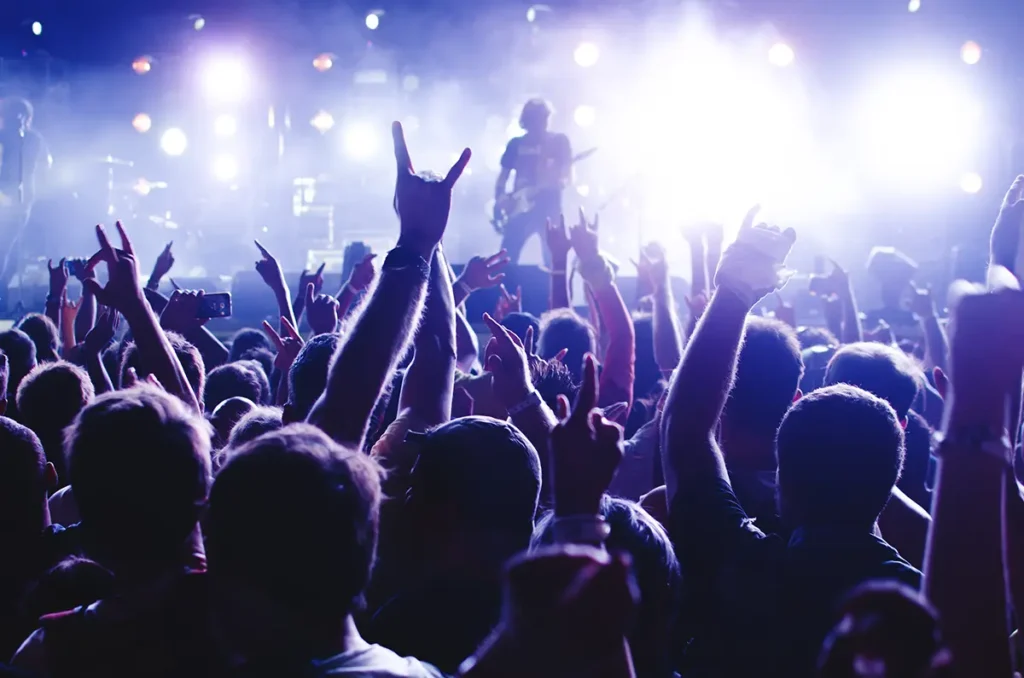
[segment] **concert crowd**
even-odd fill
[[[471,158],[468,148],[445,176],[414,172],[401,125],[394,124],[396,247],[383,256],[366,255],[337,295],[322,290],[322,275],[306,272],[291,290],[273,253],[255,243],[256,269],[279,304],[279,321],[241,330],[225,345],[200,319],[203,291],[157,291],[174,264],[170,245],[155,262],[139,261],[123,225],[96,226],[97,251],[51,264],[47,305],[0,335],[0,656],[2,676],[324,676],[411,677],[634,676],[1011,677],[1019,667],[1015,632],[1024,604],[1024,504],[1018,483],[1024,331],[1024,298],[1014,274],[1023,274],[1024,176],[1010,187],[992,230],[988,285],[954,284],[947,325],[944,295],[913,287],[914,262],[884,249],[870,260],[888,306],[862,316],[846,271],[838,265],[814,284],[828,327],[796,327],[794,309],[783,304],[772,318],[751,311],[788,282],[786,259],[799,233],[761,223],[752,208],[730,244],[717,224],[684,226],[694,266],[692,293],[674,299],[665,250],[650,242],[635,263],[646,292],[636,309],[626,303],[588,217],[548,220],[543,232],[550,270],[549,309],[539,318],[522,312],[522,294],[503,294],[479,343],[463,305],[469,294],[501,285],[509,253],[474,257],[456,277],[442,247],[455,184]],[[583,277],[587,300],[570,299],[571,276]],[[69,277],[82,281],[81,299],[68,298]]]

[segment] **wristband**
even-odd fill
[[[532,407],[540,406],[542,399],[537,390],[531,390],[525,399],[507,410],[509,416],[514,416]]]
[[[979,450],[1012,466],[1013,458],[1013,450],[1006,432],[999,433],[987,425],[959,428],[943,434],[935,454],[939,459],[957,451]]]
[[[353,296],[357,296],[359,294],[360,290],[353,286],[354,285],[350,282],[345,285],[345,290]]]
[[[467,297],[471,295],[473,291],[467,283],[464,280],[460,279],[456,281],[456,283],[460,289],[464,292]]]
[[[603,545],[610,533],[610,527],[601,516],[593,515],[574,515],[563,517],[556,517],[553,521],[552,526],[555,543],[562,544],[588,544],[598,546]]]
[[[398,271],[396,270],[416,269],[421,275],[424,280],[428,279],[430,274],[430,265],[418,252],[411,248],[400,245],[390,250],[382,266],[382,271],[387,270]]]

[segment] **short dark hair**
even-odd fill
[[[210,429],[208,424],[180,400],[153,386],[141,384],[134,388],[103,394],[81,412],[66,432],[66,447],[69,457],[70,478],[84,529],[103,554],[118,559],[177,559],[185,540],[195,527],[207,495],[210,481]]]
[[[900,419],[905,418],[918,394],[920,382],[923,375],[911,357],[897,348],[873,342],[861,342],[846,345],[839,349],[831,359],[827,367],[824,382],[826,386],[843,383],[859,387],[887,401],[893,408]]]
[[[733,425],[764,434],[775,432],[798,390],[803,371],[800,345],[792,328],[778,320],[752,316],[747,319],[743,342],[739,355],[735,377],[724,412],[725,420]]]
[[[838,339],[829,328],[813,326],[815,327],[804,326],[797,329],[797,337],[801,346],[804,350],[816,346],[833,347],[841,345]]]
[[[900,475],[904,458],[904,432],[893,408],[885,401],[855,386],[841,384],[820,389],[798,400],[788,411],[779,427],[776,446],[778,463],[778,490],[783,518],[793,526],[810,524],[864,527],[872,525],[885,506]]]
[[[56,324],[48,317],[39,313],[28,313],[15,326],[29,336],[36,348],[37,362],[51,362],[59,359],[60,334]]]
[[[31,122],[34,116],[34,108],[30,102],[25,98],[14,96],[9,96],[0,100],[0,116],[4,121],[19,117],[27,124]]]
[[[201,398],[204,392],[205,374],[205,365],[201,354],[198,349],[181,335],[171,331],[164,331],[175,354],[182,366],[188,382],[197,398]],[[149,374],[139,358],[137,347],[133,341],[124,345],[121,360],[118,384],[123,385],[128,369],[134,367],[140,380]]]
[[[246,413],[236,424],[232,430],[226,446],[233,448],[238,447],[253,440],[266,433],[278,430],[283,427],[282,412],[281,408],[275,407],[263,406]]]
[[[234,334],[231,340],[231,347],[229,355],[229,361],[233,362],[242,358],[243,354],[254,349],[262,349],[271,350],[271,344],[264,332],[250,328],[243,328]]]
[[[448,504],[454,508],[453,527],[506,535],[523,540],[518,549],[527,548],[533,528],[541,488],[541,468],[539,454],[527,438],[510,423],[483,416],[472,416],[453,420],[415,438],[418,448],[418,456],[413,468],[409,494],[410,500],[432,504]]]
[[[569,369],[575,379],[580,380],[582,376],[582,367],[585,354],[596,351],[596,336],[593,326],[571,309],[555,309],[541,315],[541,331],[538,343],[538,354],[545,359],[551,359],[563,349],[569,349],[563,362]]]
[[[262,367],[264,375],[268,378],[268,387],[274,386],[269,381],[273,374],[274,370],[275,354],[268,349],[260,348],[253,348],[243,353],[238,360],[239,362],[252,361],[257,363]]]
[[[9,395],[15,395],[21,381],[37,364],[36,348],[30,337],[20,329],[11,329],[0,333],[0,350],[8,357],[9,369],[9,377],[7,391]]]
[[[318,621],[342,617],[355,608],[368,581],[375,557],[381,492],[379,468],[368,455],[341,447],[315,426],[296,424],[262,436],[228,453],[226,462],[217,475],[210,494],[209,509],[205,523],[211,576],[239,581],[302,616]]]
[[[533,386],[540,394],[545,403],[554,411],[557,406],[557,395],[565,395],[570,403],[574,402],[579,390],[579,385],[574,379],[568,368],[560,362],[550,361],[531,365],[531,378]]]
[[[294,420],[304,420],[309,414],[317,400],[326,388],[329,365],[339,342],[339,334],[321,334],[310,339],[299,352],[289,371],[288,380],[289,406]]]
[[[28,428],[6,417],[0,417],[0,533],[8,535],[13,531],[20,531],[23,522],[32,509],[40,507],[46,500],[47,490],[45,473],[46,459],[42,444],[36,435]],[[38,530],[40,526],[34,524],[33,529]]]
[[[232,397],[242,397],[258,404],[264,402],[263,397],[269,390],[269,386],[260,366],[254,361],[242,361],[224,364],[213,369],[206,377],[202,398],[206,412],[213,412],[219,404]]]
[[[68,362],[59,361],[40,364],[23,379],[17,391],[17,409],[20,421],[34,431],[43,442],[48,461],[54,464],[61,484],[67,484],[67,468],[63,447],[63,431],[73,422],[75,418],[95,397],[94,387],[88,374],[81,368]]]
[[[525,342],[527,330],[532,327],[535,339],[539,337],[540,329],[540,323],[539,319],[531,314],[523,312],[511,312],[502,319],[501,324],[506,328]]]

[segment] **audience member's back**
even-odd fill
[[[379,678],[435,676],[434,669],[362,641],[351,617],[369,580],[376,550],[380,496],[380,470],[366,455],[341,448],[318,429],[300,423],[265,435],[229,453],[211,492],[207,522],[211,578],[220,633],[232,655],[246,663],[245,675],[355,675]]]
[[[463,658],[469,655],[498,621],[501,604],[501,577],[506,559],[529,547],[540,490],[541,475],[539,455],[529,441],[513,425],[493,419],[475,416],[454,420],[416,438],[418,453],[403,514],[401,539],[397,554],[387,551],[386,556],[401,561],[401,567],[386,561],[387,574],[400,573],[400,591],[378,610],[367,630],[368,637],[401,653],[427,660],[446,671],[454,672]]]
[[[283,414],[285,423],[303,422],[326,387],[329,364],[339,341],[338,334],[320,334],[309,340],[300,351],[290,369],[288,377],[288,387],[289,399]]]
[[[29,313],[18,322],[17,328],[25,333],[31,340],[36,348],[37,361],[41,363],[59,360],[60,335],[57,326],[49,317],[39,313]]]
[[[0,333],[0,350],[8,357],[9,373],[7,387],[7,416],[17,419],[16,402],[16,393],[21,382],[28,373],[37,366],[36,346],[26,333],[17,329],[12,329]]]

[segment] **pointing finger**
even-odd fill
[[[322,276],[324,270],[327,262],[323,262],[317,270],[317,271],[315,275],[318,277]]]
[[[468,164],[472,154],[470,148],[465,148],[458,159],[449,171],[443,182],[450,190],[460,177]]]
[[[761,208],[760,204],[756,204],[749,209],[741,224],[740,231],[753,229],[754,221]]]
[[[392,123],[392,131],[394,150],[397,168],[399,175],[404,173],[409,174],[413,173],[413,168],[411,160],[404,135],[404,131],[400,122],[396,121]]]
[[[284,345],[283,341],[277,331],[272,326],[270,323],[264,320],[262,324],[264,331],[276,347],[278,351],[282,350]]]
[[[122,244],[122,249],[127,253],[134,256],[134,251],[130,239],[125,230],[120,220],[115,222],[115,226],[120,236]]]
[[[273,258],[269,251],[264,248],[264,247],[258,240],[254,240],[255,244],[263,256],[268,259]]]

